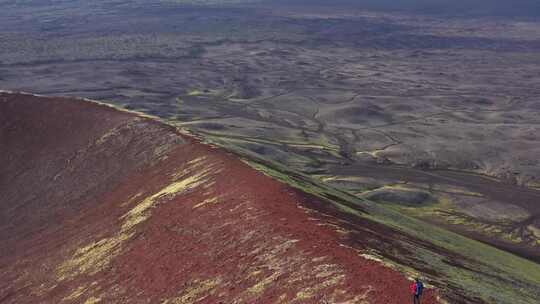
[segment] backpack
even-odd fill
[[[416,285],[416,290],[417,288],[416,293],[418,295],[422,295],[423,289],[424,287],[422,282],[417,282]]]

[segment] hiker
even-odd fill
[[[413,304],[420,304],[420,300],[423,292],[423,287],[424,289],[423,283],[418,279],[420,278],[416,278],[414,282],[412,283],[410,288],[411,292],[413,295]]]

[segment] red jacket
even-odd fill
[[[416,295],[416,288],[417,290],[416,286],[416,282],[413,282],[410,286],[410,290],[413,295]]]

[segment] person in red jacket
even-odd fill
[[[414,282],[411,284],[410,288],[411,292],[413,295],[413,304],[420,304],[420,300],[423,292],[423,283],[418,279],[420,278],[416,278]]]

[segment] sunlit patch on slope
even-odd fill
[[[67,296],[62,299],[62,301],[69,302],[70,302],[74,301],[80,298],[88,289],[88,287],[83,285],[78,287]]]
[[[189,283],[188,287],[183,290],[180,296],[170,299],[164,301],[163,304],[185,304],[196,303],[213,294],[212,290],[218,286],[222,283],[222,279],[218,276],[217,278],[202,280],[197,279]]]
[[[100,300],[102,299],[95,297],[91,297],[87,299],[84,303],[85,304],[96,304],[102,301]]]
[[[116,234],[111,237],[101,239],[78,249],[76,251],[71,258],[60,265],[56,270],[57,278],[59,282],[67,279],[72,279],[81,274],[93,275],[105,268],[120,252],[122,248],[122,244],[132,238],[136,232],[135,227],[147,220],[151,215],[150,210],[161,200],[166,198],[171,199],[175,196],[198,187],[208,182],[213,173],[211,164],[205,163],[205,158],[198,158],[188,163],[186,169],[174,176],[177,180],[150,196],[141,201],[137,204],[129,211],[120,218],[123,220],[120,230]]]
[[[219,200],[219,198],[217,197],[211,197],[213,198],[209,198],[200,203],[193,206],[193,209],[201,208],[202,207],[213,204],[217,203]]]

